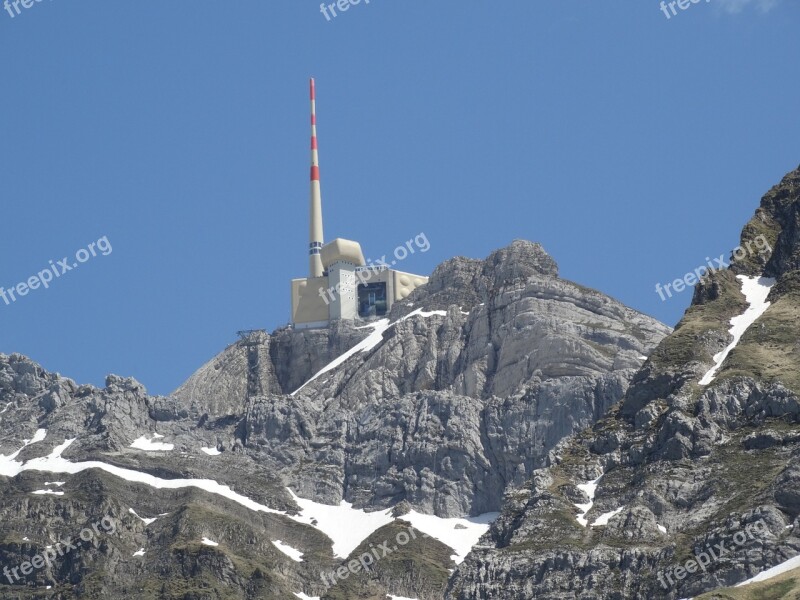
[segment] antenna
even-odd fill
[[[309,277],[321,277],[323,273],[323,267],[321,259],[321,250],[323,242],[323,228],[318,147],[316,125],[316,100],[315,81],[312,77],[310,84],[311,116],[311,161],[310,184],[310,220],[309,243]]]

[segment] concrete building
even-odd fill
[[[311,147],[309,257],[309,276],[291,281],[291,301],[292,323],[297,328],[327,327],[332,320],[343,319],[355,320],[383,316],[390,310],[393,303],[406,297],[416,288],[427,283],[428,277],[397,271],[385,266],[366,265],[360,244],[355,241],[338,238],[324,245],[319,162],[316,123],[316,104],[315,83],[312,78],[310,85],[311,105]]]

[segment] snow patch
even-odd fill
[[[361,542],[378,529],[394,521],[391,515],[391,510],[371,512],[352,508],[352,504],[342,500],[338,506],[322,504],[301,498],[294,493],[291,489],[287,488],[294,500],[301,509],[300,518],[294,517],[299,521],[313,526],[329,537],[333,542],[333,551],[335,556],[341,558],[347,558],[350,554]]]
[[[23,440],[25,446],[26,446],[43,441],[46,438],[47,430],[43,429],[38,429],[31,440]]]
[[[585,517],[592,508],[597,487],[602,475],[595,480],[575,486],[586,493],[589,498],[589,502],[581,504],[575,503],[574,505],[582,512],[576,516],[576,520],[584,527],[588,527],[588,521]]]
[[[24,471],[75,474],[92,469],[98,469],[129,482],[142,484],[157,489],[180,489],[193,487],[231,500],[253,511],[282,515],[294,521],[314,527],[332,540],[335,557],[346,558],[365,539],[379,528],[396,520],[391,514],[392,508],[385,511],[369,512],[355,508],[344,500],[337,506],[325,505],[301,498],[288,488],[289,492],[301,510],[300,515],[288,515],[283,511],[270,508],[234,491],[230,487],[208,479],[163,479],[153,475],[97,461],[72,462],[62,458],[62,454],[76,439],[68,439],[55,447],[48,456],[32,459],[24,463],[13,460],[22,449],[7,457],[0,455],[0,474],[13,478]],[[490,513],[472,518],[456,518],[446,519],[413,511],[402,517],[420,531],[443,542],[455,551],[454,560],[460,562],[489,527],[489,523],[497,517],[497,513]],[[128,511],[147,523],[153,520],[141,518],[132,508]]]
[[[320,600],[320,597],[316,597],[308,596],[301,592],[294,593],[294,595],[301,600]]]
[[[49,486],[52,485],[61,487],[61,486],[65,485],[65,482],[59,482],[55,481],[53,482],[45,482],[44,484],[45,486]]]
[[[658,528],[660,532],[666,534],[667,532],[667,528],[662,525],[657,525]]]
[[[219,456],[217,455],[223,454],[215,447],[202,447],[201,451],[210,456]]]
[[[146,436],[141,436],[132,443],[130,447],[147,451],[169,451],[173,449],[175,445],[159,442],[154,442]],[[163,436],[154,433],[153,440]]]
[[[285,515],[285,512],[269,508],[233,491],[230,487],[209,479],[163,479],[149,474],[96,461],[72,462],[62,458],[61,455],[75,439],[68,439],[62,444],[56,447],[49,456],[30,460],[26,464],[16,461],[6,461],[0,454],[0,474],[10,477],[14,477],[24,471],[34,471],[56,473],[76,474],[89,469],[99,469],[129,482],[140,483],[158,489],[180,489],[190,487],[202,489],[213,494],[225,497],[250,509],[256,511]]]
[[[412,316],[417,315],[427,318],[433,316],[446,316],[447,312],[443,310],[425,311],[421,309],[417,309],[408,315],[402,318],[398,322],[403,321]]]
[[[623,509],[623,506],[617,509],[603,514],[594,521],[591,525],[592,527],[599,526],[603,526],[607,525],[610,519],[620,513]]]
[[[703,377],[699,383],[704,386],[708,385],[712,382],[727,356],[738,344],[746,330],[768,309],[771,303],[765,300],[775,282],[773,278],[757,277],[750,277],[738,274],[737,279],[741,280],[741,290],[749,305],[743,314],[732,318],[730,321],[731,327],[728,333],[733,336],[733,340],[724,350],[713,357],[715,364]]]
[[[10,455],[0,455],[0,475],[9,477],[13,477],[17,475],[23,463],[15,460],[22,450],[29,445],[40,442],[45,439],[47,431],[44,429],[38,429],[31,440],[25,439],[24,438],[22,447]]]
[[[31,492],[32,494],[41,495],[54,495],[63,496],[65,492],[59,491],[57,491],[46,489],[42,490],[39,490]]]
[[[206,537],[203,537],[201,543],[204,545],[215,547],[220,545],[218,543]]]
[[[156,518],[144,518],[137,514],[135,510],[133,508],[129,508],[129,513],[132,514],[143,522],[147,525],[149,525],[155,521],[156,521]]]
[[[135,552],[132,556],[134,557],[139,556],[144,556],[145,552],[144,548],[140,548],[139,550]]]
[[[304,553],[297,550],[289,545],[284,543],[280,540],[275,540],[271,543],[282,552],[296,562],[303,562],[302,556],[303,558]]]
[[[422,514],[413,510],[399,518],[409,522],[415,529],[443,543],[453,549],[457,553],[451,557],[456,564],[460,564],[477,543],[482,535],[488,531],[491,522],[498,517],[499,513],[486,513],[477,517],[455,518],[444,518],[433,515]]]
[[[383,333],[390,327],[390,323],[388,319],[381,319],[375,323],[365,326],[373,329],[373,332],[352,348],[340,356],[329,363],[296,390],[289,395],[293,396],[310,383],[322,375],[334,369],[342,364],[355,354],[368,351],[378,345],[383,338]]]
[[[799,567],[800,567],[800,555],[799,555],[762,572],[750,579],[736,585],[735,587],[739,587],[753,583],[767,580]]]
[[[389,319],[382,319],[376,322],[357,328],[359,329],[368,328],[372,328],[373,332],[355,346],[332,361],[315,374],[307,381],[289,395],[293,396],[314,380],[339,366],[356,354],[369,351],[376,347],[383,339],[383,333],[396,324],[404,321],[413,316],[419,316],[426,318],[436,315],[444,317],[447,313],[441,310],[425,312],[422,308],[418,308],[407,315],[394,322],[390,323]]]

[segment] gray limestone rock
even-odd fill
[[[398,516],[411,510],[446,517],[474,515],[498,510],[512,499],[520,509],[549,494],[527,497],[523,484],[548,462],[548,456],[564,438],[595,423],[623,397],[634,374],[670,329],[598,292],[559,278],[556,264],[538,244],[518,241],[483,260],[455,258],[437,267],[429,283],[395,306],[386,321],[363,323],[335,322],[329,329],[251,332],[213,358],[169,397],[151,397],[137,380],[110,375],[103,389],[80,385],[44,370],[25,357],[0,355],[0,414],[0,453],[18,449],[39,428],[48,430],[46,440],[22,449],[20,460],[44,456],[63,440],[75,438],[63,457],[71,461],[93,460],[166,479],[218,480],[256,502],[292,513],[298,509],[286,488],[303,497],[335,505],[344,500],[367,510],[392,508]],[[208,591],[180,598],[289,598],[298,590],[323,596],[320,573],[337,567],[329,542],[317,529],[274,514],[255,513],[224,498],[195,489],[157,490],[93,468],[76,475],[66,475],[65,496],[30,494],[53,477],[26,472],[4,482],[4,541],[0,541],[0,559],[14,562],[46,545],[48,539],[96,515],[114,514],[121,522],[117,536],[59,566],[59,571],[36,572],[26,581],[38,585],[55,584],[61,597],[73,597],[61,587],[67,580],[110,597],[175,597],[186,592],[182,584],[201,579]],[[382,566],[368,589],[403,589],[423,600],[440,599],[448,568],[454,568],[442,544],[425,542],[408,567],[415,575]],[[130,446],[141,437],[173,445],[169,452],[146,452]],[[292,561],[275,548],[274,539],[304,549],[304,563]],[[321,370],[372,334],[375,343],[320,374]],[[626,513],[625,519],[636,519],[642,536],[652,529],[652,517],[643,511]],[[109,577],[94,582],[84,576],[83,564],[102,564]],[[224,540],[218,549],[199,544],[201,537]],[[560,552],[551,559],[566,569],[572,559]],[[146,527],[129,509],[158,520]],[[529,524],[535,529],[545,525],[544,512]],[[138,548],[146,547],[145,557],[132,558]]]

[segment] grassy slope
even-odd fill
[[[772,382],[778,381],[796,393],[800,392],[800,371],[796,368],[800,361],[800,277],[793,272],[790,277],[785,277],[775,289],[772,304],[767,311],[745,334],[739,344],[726,360],[720,378],[747,375],[763,381]]]

